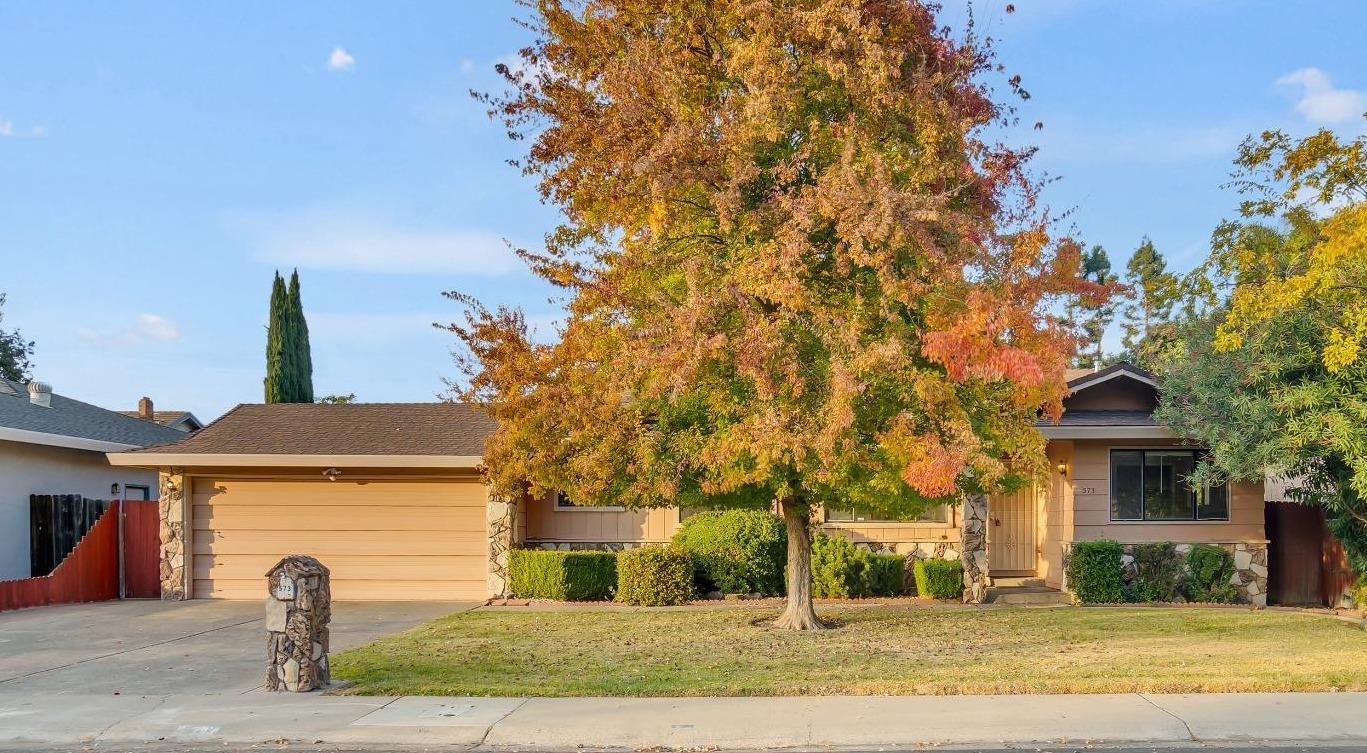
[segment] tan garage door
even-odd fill
[[[197,598],[264,599],[264,573],[287,553],[315,555],[331,572],[331,586],[334,599],[377,600],[428,600],[484,598],[487,542],[485,527],[486,486],[476,481],[397,481],[193,479],[193,595]]]

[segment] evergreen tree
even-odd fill
[[[1130,302],[1123,310],[1123,344],[1129,359],[1144,364],[1156,347],[1152,339],[1158,329],[1169,323],[1173,308],[1179,294],[1179,281],[1176,275],[1167,271],[1165,259],[1148,237],[1144,238],[1128,262],[1124,280],[1130,289],[1127,296]]]
[[[27,382],[31,376],[32,363],[30,359],[33,353],[34,341],[25,341],[19,330],[9,331],[0,329],[0,376],[15,382]],[[0,293],[0,308],[2,310],[6,299],[6,294]],[[0,310],[0,323],[3,323],[3,311]]]
[[[266,374],[264,382],[265,403],[293,402],[290,398],[293,389],[291,382],[293,374],[287,363],[291,360],[288,344],[288,331],[290,327],[290,319],[288,307],[288,296],[283,278],[276,272],[272,287],[267,335],[266,358]]]
[[[1116,316],[1117,304],[1114,299],[1091,301],[1079,298],[1075,304],[1069,306],[1069,318],[1072,325],[1077,329],[1079,336],[1078,350],[1073,359],[1073,366],[1080,368],[1099,366],[1105,359],[1103,339],[1107,329]],[[1118,281],[1106,251],[1101,245],[1095,245],[1082,255],[1078,273],[1080,278],[1113,289]]]
[[[288,288],[288,304],[292,325],[290,329],[291,342],[290,349],[294,354],[295,379],[298,391],[296,399],[290,402],[313,402],[311,346],[309,341],[308,328],[302,305],[298,273],[296,268],[292,274]]]

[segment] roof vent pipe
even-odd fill
[[[45,383],[37,381],[32,381],[27,386],[30,402],[35,405],[43,407],[51,407],[52,390],[51,386]]]

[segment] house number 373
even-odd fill
[[[1097,493],[1096,487],[1085,486],[1083,487],[1079,487],[1075,490],[1077,494],[1093,494]]]

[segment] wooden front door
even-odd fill
[[[988,570],[995,575],[1033,575],[1036,570],[1037,543],[1036,538],[1036,504],[1034,487],[1027,487],[1010,494],[993,496],[989,499],[988,518]]]

